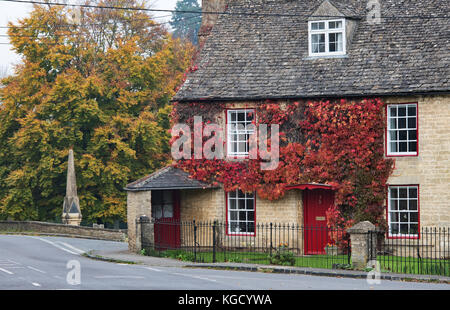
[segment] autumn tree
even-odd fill
[[[126,219],[126,201],[123,189],[128,182],[151,172],[168,162],[168,155],[170,99],[190,63],[192,48],[189,44],[173,39],[164,27],[154,22],[144,11],[35,5],[29,17],[22,19],[15,25],[10,23],[8,33],[14,49],[23,59],[23,63],[17,66],[13,75],[2,80],[4,86],[0,91],[0,210],[0,217],[21,220],[56,220],[60,217],[65,188],[68,150],[74,148],[79,197],[84,219],[90,222],[100,221],[106,223]],[[96,2],[97,5],[143,8],[145,3],[118,0]]]

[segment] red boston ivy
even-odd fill
[[[334,227],[348,227],[357,221],[368,220],[380,226],[384,226],[383,213],[383,203],[386,195],[385,184],[392,171],[393,161],[384,157],[383,133],[384,129],[383,102],[379,99],[364,99],[352,101],[343,100],[319,101],[277,102],[267,101],[255,104],[257,124],[280,124],[280,162],[277,169],[266,171],[260,170],[260,160],[231,161],[224,159],[209,160],[201,159],[180,160],[175,164],[196,179],[217,184],[221,183],[226,191],[240,189],[247,192],[256,191],[262,199],[274,200],[282,198],[289,185],[308,183],[331,184],[336,192],[335,207],[327,211],[328,225]],[[204,103],[175,103],[172,117],[175,123],[186,123],[191,125],[194,115],[202,116],[204,123],[214,122],[223,123],[223,114],[226,104]]]

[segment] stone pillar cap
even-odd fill
[[[370,231],[374,231],[376,230],[376,226],[370,222],[368,221],[364,221],[356,224],[348,230],[348,233],[352,234],[365,233],[366,233]]]

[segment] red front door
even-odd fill
[[[155,221],[154,230],[155,247],[162,250],[169,249],[175,249],[180,247],[180,205],[179,192],[177,191],[163,190],[161,191],[152,191],[152,216]]]
[[[325,247],[329,241],[327,227],[326,216],[326,212],[334,203],[334,193],[332,190],[316,189],[314,190],[305,190],[303,195],[304,213],[304,242],[305,254],[325,254]]]

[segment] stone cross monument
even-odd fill
[[[73,150],[70,148],[68,159],[67,181],[66,188],[66,195],[64,199],[63,207],[62,220],[63,224],[70,225],[75,225],[79,226],[82,218],[81,211],[79,203],[79,199],[77,195],[77,191],[75,171]]]

